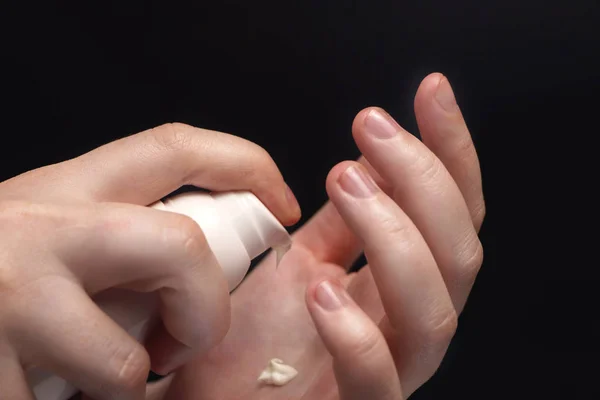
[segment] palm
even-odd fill
[[[353,125],[353,135],[363,156],[364,168],[347,161],[332,168],[326,183],[328,194],[344,216],[343,220],[332,202],[328,204],[295,234],[293,247],[276,270],[274,256],[268,257],[232,295],[231,327],[224,340],[208,354],[195,359],[175,375],[168,397],[173,399],[339,399],[338,386],[345,399],[406,398],[436,372],[456,328],[456,316],[461,312],[482,261],[481,245],[477,233],[485,215],[479,164],[467,127],[444,77],[434,74],[423,81],[415,98],[415,111],[424,143],[401,129],[389,116],[379,110],[368,109],[358,114]],[[279,358],[296,368],[300,374],[284,387],[264,387],[256,381],[270,359]],[[346,225],[346,220],[365,242],[377,278],[376,286],[369,265],[355,274],[346,275],[346,268],[355,261],[363,245]],[[322,285],[312,285],[319,277],[339,278],[355,302],[348,299],[344,289],[329,287],[330,296]],[[316,294],[316,287],[322,288],[321,306]],[[333,294],[336,290],[345,298],[343,307],[341,298]],[[329,351],[335,355],[335,367]]]
[[[232,295],[232,308],[231,327],[223,342],[208,355],[189,364],[176,378],[171,398],[192,399],[232,399],[236,398],[253,399],[284,398],[305,399],[317,399],[338,398],[330,357],[321,341],[306,307],[305,292],[308,284],[321,276],[337,277],[347,281],[354,277],[350,292],[374,316],[380,308],[376,292],[367,297],[370,274],[367,268],[355,275],[346,275],[346,270],[340,265],[323,261],[297,235],[292,249],[286,255],[276,270],[274,255],[269,255]],[[271,358],[279,358],[299,371],[298,376],[284,387],[265,387],[257,382],[257,377]],[[304,229],[306,236],[323,225],[321,220],[330,219],[333,209],[327,209]],[[345,227],[338,227],[343,231]]]

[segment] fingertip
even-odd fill
[[[332,341],[338,335],[340,326],[343,325],[347,318],[345,310],[352,308],[355,303],[347,292],[344,286],[338,279],[332,277],[324,276],[308,284],[305,294],[305,298],[308,310],[322,338],[329,348]]]
[[[367,115],[373,110],[378,109],[378,107],[370,106],[372,107],[369,107],[365,108],[358,112],[353,121],[352,126],[352,131],[353,133],[362,126]]]
[[[308,285],[306,292],[306,299],[308,308],[317,330],[326,348],[333,358],[336,380],[343,398],[353,399],[374,398],[400,398],[401,390],[392,357],[384,337],[378,327],[352,299],[339,280],[330,278],[321,278]],[[331,296],[339,297],[339,301],[331,300]]]
[[[422,80],[420,88],[423,88],[428,87],[431,85],[435,88],[439,83],[443,79],[447,79],[445,75],[443,73],[439,72],[434,72],[429,74]]]
[[[356,116],[353,121],[352,128],[352,136],[356,139],[358,135],[362,134],[364,130],[365,124],[366,119],[373,113],[378,113],[384,115],[389,115],[383,108],[375,106],[370,106],[360,111]]]
[[[355,161],[346,160],[341,162],[332,167],[327,176],[326,181],[326,185],[332,184],[336,182],[341,174],[345,172],[350,166],[361,165]]]
[[[425,77],[421,82],[415,96],[415,108],[422,104],[423,101],[432,99],[438,86],[443,79],[448,79],[442,73],[438,72],[433,72]]]
[[[328,195],[330,199],[335,201],[337,199],[340,192],[339,184],[338,184],[340,176],[349,168],[354,165],[360,165],[356,162],[347,160],[339,163],[332,167],[327,176],[326,181],[326,190]]]
[[[458,105],[451,85],[447,77],[440,73],[436,72],[429,75],[423,80],[418,89],[415,98],[414,104],[416,114],[425,113],[429,110],[436,110],[448,116],[460,114]]]
[[[332,278],[324,276],[309,283],[305,292],[305,299],[308,307],[312,310],[317,306],[316,297],[316,293],[317,289],[322,283],[330,281]]]
[[[302,215],[301,208],[297,199],[295,195],[289,185],[285,183],[285,200],[287,207],[286,218],[285,216],[284,225],[289,226],[296,224],[300,219]]]
[[[162,376],[166,376],[179,367],[191,359],[194,354],[193,350],[172,337],[162,323],[150,334],[146,341],[145,345],[150,356],[151,364],[151,370],[157,374]]]
[[[212,257],[203,261],[202,270],[202,276],[197,274],[198,269],[190,269],[194,275],[182,276],[184,283],[178,284],[172,284],[167,288],[161,289],[160,319],[156,323],[145,341],[145,345],[150,356],[152,371],[162,375],[166,375],[187,363],[193,358],[207,353],[222,341],[229,329],[231,320],[231,308],[228,283],[216,260]]]
[[[275,217],[283,226],[290,226],[295,224],[301,219],[301,210],[295,196],[289,187],[284,183],[283,185],[277,184],[277,187],[269,186],[262,189],[252,190],[253,193],[261,202]]]
[[[323,330],[323,319],[319,312],[319,309],[316,300],[316,292],[317,288],[321,283],[327,279],[327,277],[323,277],[310,283],[309,284],[305,292],[305,302],[310,315],[316,328],[319,332]],[[323,336],[323,334],[320,335]]]
[[[300,209],[296,210],[298,211],[294,211],[288,212],[288,213],[287,217],[283,220],[282,221],[282,225],[286,227],[291,227],[298,223],[300,220],[302,215]]]
[[[305,292],[305,301],[310,314],[312,315],[314,310],[315,304],[315,298],[314,296],[316,288],[325,278],[323,278],[309,283]]]
[[[349,201],[353,202],[357,200],[375,198],[381,191],[381,187],[379,187],[373,177],[365,166],[358,162],[352,161],[346,161],[333,168],[328,177],[326,184],[327,191],[330,198],[337,206],[339,201],[344,201],[345,205]]]

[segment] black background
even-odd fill
[[[595,271],[600,264],[588,249],[594,249],[596,209],[593,196],[583,192],[597,183],[594,140],[597,134],[600,34],[597,1],[393,1],[197,1],[3,2],[1,7],[2,115],[0,154],[0,181],[32,168],[73,157],[109,141],[167,122],[176,121],[240,135],[268,149],[299,199],[306,219],[326,200],[323,179],[336,162],[359,155],[350,135],[351,120],[360,109],[373,104],[386,108],[402,125],[417,133],[411,104],[418,84],[429,72],[440,71],[449,77],[480,152],[488,214],[481,235],[486,255],[484,266],[462,318],[458,334],[439,373],[412,398],[504,399],[508,398],[581,399],[600,398],[596,383],[599,331]]]

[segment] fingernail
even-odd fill
[[[338,183],[343,190],[354,197],[363,198],[372,197],[379,190],[376,184],[368,173],[361,166],[350,166],[338,177]]]
[[[435,97],[438,102],[443,109],[449,112],[455,112],[458,108],[454,94],[449,82],[446,77],[442,77],[438,83],[438,86],[435,93]]]
[[[167,376],[184,363],[188,358],[186,354],[182,352],[181,352],[166,357],[162,360],[157,363],[158,365],[154,372],[158,375]]]
[[[300,211],[300,207],[298,202],[290,187],[286,184],[286,188],[285,192],[286,200],[290,208],[298,215]]]
[[[348,303],[345,291],[341,285],[326,281],[322,281],[317,287],[315,291],[315,300],[320,306],[326,310],[333,311],[342,308]]]
[[[148,375],[147,381],[150,382],[156,382],[161,380],[169,376],[172,372],[165,375],[163,375],[155,371],[151,370]]]
[[[192,349],[188,347],[172,337],[168,332],[162,323],[157,328],[153,330],[145,341],[144,344],[148,351],[151,361],[151,370],[158,375],[166,376],[172,372],[177,368],[187,362],[192,355]]]
[[[377,138],[383,139],[387,139],[396,136],[398,132],[398,127],[391,121],[391,117],[385,114],[379,110],[374,109],[369,112],[365,118],[364,122],[365,126],[365,132]]]

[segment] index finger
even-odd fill
[[[69,198],[148,205],[160,199],[185,185],[191,185],[213,191],[236,190],[248,190],[254,193],[273,213],[283,224],[291,225],[300,219],[300,208],[275,163],[266,150],[256,144],[242,138],[219,132],[202,129],[177,123],[163,125],[104,145],[74,159],[27,173],[15,179],[4,182],[4,195],[15,197],[42,193],[46,196],[63,196],[68,193]]]

